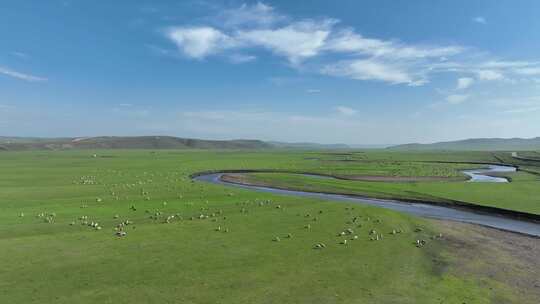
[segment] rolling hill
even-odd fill
[[[527,139],[521,138],[511,138],[507,139],[503,138],[485,138],[469,139],[454,141],[432,143],[430,144],[420,144],[416,143],[392,146],[386,149],[395,150],[457,150],[490,151],[515,151],[536,150],[540,150],[540,137]]]
[[[71,138],[35,138],[13,137],[0,137],[0,150],[9,151],[40,150],[60,150],[83,149],[257,149],[272,148],[272,145],[262,141],[256,140],[206,140],[174,137],[170,136],[136,136],[130,137],[109,136],[105,137]]]

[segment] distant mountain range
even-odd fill
[[[262,141],[256,140],[207,140],[182,138],[167,136],[142,136],[126,137],[108,136],[106,137],[70,138],[29,138],[7,137],[0,137],[0,150],[12,150],[16,151],[25,150],[58,150],[81,149],[257,149],[272,148],[273,146]]]
[[[134,136],[130,137],[116,136],[91,137],[73,138],[48,138],[26,137],[0,137],[0,151],[49,150],[92,149],[311,149],[315,150],[326,149],[345,149],[350,148],[346,145],[340,144],[332,145],[328,145],[312,143],[298,143],[268,142],[257,140],[210,140],[183,138],[168,136]]]
[[[384,148],[384,145],[351,145],[341,144],[295,143],[240,139],[236,140],[211,140],[184,138],[169,136],[117,136],[54,138],[24,137],[0,137],[0,151],[49,150],[94,149],[290,149],[313,150],[332,150]],[[509,139],[497,138],[482,138],[424,144],[416,143],[390,146],[385,149],[400,151],[427,150],[444,150],[457,151],[461,150],[478,151],[523,151],[540,150],[540,137],[530,139],[514,138]]]
[[[540,150],[540,137],[527,139],[519,138],[511,138],[507,139],[501,138],[485,138],[469,139],[454,141],[432,143],[430,144],[420,144],[416,143],[392,146],[386,149],[395,150],[461,150],[484,151],[517,151],[536,150]]]
[[[350,149],[351,147],[347,145],[343,144],[330,144],[308,143],[307,142],[301,143],[296,143],[276,142],[267,142],[277,148],[296,149],[306,149],[310,150],[311,149],[315,150],[326,149],[333,149],[337,150],[342,149]]]

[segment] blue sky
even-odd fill
[[[0,135],[24,136],[168,135],[216,139],[247,138],[268,140],[360,144],[390,144],[449,140],[473,137],[534,137],[540,135],[540,1],[316,1],[110,1],[20,1],[0,2]]]

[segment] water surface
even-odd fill
[[[455,221],[478,224],[490,227],[536,236],[540,236],[540,223],[524,220],[520,220],[507,217],[500,215],[496,215],[462,209],[434,205],[421,203],[412,203],[398,200],[378,199],[345,195],[308,192],[302,191],[277,189],[269,187],[243,185],[222,181],[221,176],[225,173],[216,173],[195,177],[195,180],[217,184],[269,193],[313,198],[336,201],[350,202],[381,207],[423,217]],[[470,174],[474,175],[471,180],[486,182],[503,182],[501,181],[481,177],[481,173],[506,172],[513,172],[516,168],[504,166],[490,166],[488,169],[468,170]],[[473,173],[469,171],[479,171]]]

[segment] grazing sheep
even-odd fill
[[[321,249],[326,248],[326,245],[323,243],[317,243],[316,245],[315,243],[314,249]]]
[[[423,240],[416,240],[416,247],[418,247],[419,248],[424,246],[424,244],[425,246],[427,242],[426,241],[422,239]]]

